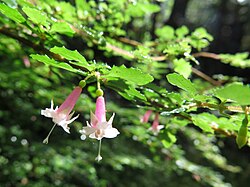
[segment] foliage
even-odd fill
[[[148,17],[161,11],[160,6],[148,0],[128,1],[93,1],[77,0],[68,2],[53,0],[36,1],[20,0],[6,0],[0,3],[0,58],[1,118],[0,122],[1,148],[0,164],[1,168],[0,184],[7,186],[161,186],[179,186],[189,184],[189,186],[231,186],[235,183],[226,176],[240,172],[242,168],[229,163],[221,151],[223,147],[220,139],[229,137],[240,148],[249,144],[248,123],[250,88],[242,82],[220,81],[204,75],[197,68],[200,62],[198,53],[208,48],[214,38],[203,28],[197,28],[192,31],[185,26],[175,29],[167,25],[160,26],[153,31],[157,38],[150,37],[147,30],[140,31],[140,27],[147,27]],[[100,163],[94,163],[96,142],[89,140],[82,142],[78,132],[84,124],[81,122],[89,120],[89,111],[94,109],[94,102],[97,78],[95,72],[100,72],[100,82],[108,101],[108,113],[116,112],[115,126],[122,132],[116,139],[104,141],[103,146],[104,160]],[[56,104],[61,103],[73,86],[85,78],[87,84],[75,109],[82,116],[72,126],[70,137],[58,129],[54,131],[49,145],[41,144],[50,127],[50,122],[40,116],[40,110],[48,105],[51,98]],[[247,52],[237,54],[215,54],[217,59],[236,67],[249,68]],[[149,130],[150,123],[140,123],[140,118],[148,109],[160,114],[160,122],[164,127],[157,136]]]

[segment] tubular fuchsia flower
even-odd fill
[[[143,117],[142,117],[140,121],[143,123],[147,123],[152,112],[152,110],[150,110],[146,111],[146,112]]]
[[[162,128],[164,128],[164,126],[163,125],[159,125],[159,113],[155,113],[155,116],[152,126],[148,129],[152,131],[154,135],[157,135]]]
[[[78,86],[72,91],[72,92],[66,99],[58,109],[58,105],[54,110],[53,107],[54,107],[53,100],[51,102],[51,108],[46,108],[45,110],[41,110],[41,115],[43,115],[47,117],[52,118],[52,121],[56,124],[60,126],[68,133],[70,133],[69,130],[68,124],[72,123],[75,119],[77,119],[79,115],[76,116],[72,118],[74,112],[71,113],[82,91],[82,88]]]
[[[103,96],[99,96],[96,101],[96,108],[95,113],[94,115],[91,111],[91,120],[90,125],[88,121],[87,122],[87,126],[83,128],[80,132],[82,134],[81,139],[83,140],[88,136],[91,138],[95,139],[100,140],[104,137],[105,138],[115,138],[119,133],[119,131],[115,128],[112,127],[112,125],[113,119],[115,115],[114,113],[107,123],[106,118],[106,111],[105,100]]]

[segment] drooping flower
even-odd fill
[[[143,123],[147,123],[152,112],[152,110],[150,110],[146,111],[146,112],[142,118],[139,120]]]
[[[66,99],[61,105],[60,107],[56,106],[55,110],[54,107],[53,99],[51,102],[51,107],[44,110],[41,110],[41,115],[43,115],[47,117],[52,118],[52,121],[56,124],[60,126],[68,133],[70,133],[69,130],[70,128],[67,126],[71,123],[76,119],[77,119],[79,115],[76,116],[72,118],[74,112],[71,112],[73,109],[82,91],[82,88],[79,86],[77,86]]]
[[[164,126],[163,125],[159,125],[159,113],[155,113],[155,117],[151,127],[148,129],[153,132],[154,135],[157,135],[162,128],[164,128]]]
[[[87,126],[85,127],[83,127],[83,129],[79,131],[82,134],[81,139],[83,140],[88,136],[91,138],[95,139],[100,140],[103,138],[115,138],[119,133],[119,131],[115,128],[112,127],[112,125],[113,119],[115,115],[114,112],[112,116],[107,123],[106,118],[106,111],[105,100],[103,96],[99,96],[96,101],[96,108],[95,113],[94,115],[91,111],[91,119],[90,124],[87,120]]]

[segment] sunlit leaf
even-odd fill
[[[65,22],[55,22],[54,24],[53,22],[50,32],[53,33],[58,33],[66,35],[70,37],[72,37],[75,33],[75,31],[71,28],[69,24]]]
[[[192,69],[191,69],[192,67],[189,62],[185,61],[182,57],[181,59],[175,59],[173,62],[174,66],[174,70],[181,75],[182,75],[186,78],[187,78],[191,75]]]
[[[175,86],[176,86],[190,93],[190,94],[194,94],[196,93],[196,89],[192,82],[191,81],[183,77],[183,76],[176,73],[171,73],[173,74],[168,74],[167,77],[168,82]]]
[[[215,124],[212,122],[217,121],[217,119],[214,115],[207,113],[201,113],[203,114],[194,115],[192,116],[192,120],[194,124],[195,125],[202,129],[204,132],[208,132],[212,133],[214,132],[212,128],[212,126]]]
[[[222,100],[231,100],[236,102],[241,105],[249,105],[250,103],[250,88],[248,85],[244,85],[240,83],[231,83],[233,84],[229,84],[224,87],[214,90],[214,95]]]
[[[54,53],[58,54],[63,57],[67,59],[68,60],[72,60],[77,61],[83,63],[87,65],[88,64],[85,58],[76,50],[73,51],[65,48],[64,46],[62,47],[58,47],[56,46],[50,49],[50,51]]]
[[[47,17],[45,13],[41,11],[38,10],[38,9],[27,7],[23,7],[22,9],[29,18],[30,20],[36,24],[40,24],[45,25],[46,23]]]
[[[148,84],[148,83],[153,81],[153,77],[150,75],[146,73],[144,73],[139,69],[131,68],[127,68],[123,65],[124,66],[113,66],[111,70],[107,76],[105,77],[110,78],[115,77],[123,79],[134,83],[138,85],[143,85]]]
[[[17,23],[20,23],[25,22],[26,19],[18,12],[18,10],[11,8],[6,5],[2,3],[0,3],[0,12],[4,15]]]
[[[64,62],[58,62],[53,59],[52,59],[45,55],[40,55],[36,54],[38,55],[30,55],[33,59],[37,60],[44,63],[44,64],[59,68],[72,72],[77,73],[80,71],[76,69],[75,69],[71,66],[68,64]]]

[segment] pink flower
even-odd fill
[[[96,101],[96,108],[95,113],[94,115],[91,111],[91,120],[90,125],[88,121],[87,122],[87,126],[85,127],[83,127],[83,129],[79,131],[82,134],[81,139],[84,140],[89,134],[89,137],[95,139],[100,140],[104,137],[105,138],[115,138],[119,133],[119,131],[115,128],[112,127],[112,125],[113,119],[115,115],[114,113],[107,123],[106,118],[106,111],[105,100],[103,96],[99,96]]]
[[[152,112],[152,110],[150,110],[146,111],[146,112],[143,117],[142,117],[140,121],[143,123],[147,123]]]
[[[72,118],[74,112],[71,113],[82,91],[82,88],[78,86],[72,91],[72,92],[66,99],[58,109],[58,105],[55,109],[53,109],[54,107],[53,100],[51,100],[51,108],[46,108],[45,110],[41,110],[41,115],[43,115],[47,117],[52,118],[52,121],[56,124],[60,126],[68,133],[70,133],[69,130],[68,124],[72,123],[75,119],[77,119],[79,115],[76,116]]]
[[[151,127],[148,129],[153,132],[154,135],[157,135],[162,128],[164,128],[164,126],[163,125],[159,125],[159,113],[155,113],[155,117]]]

